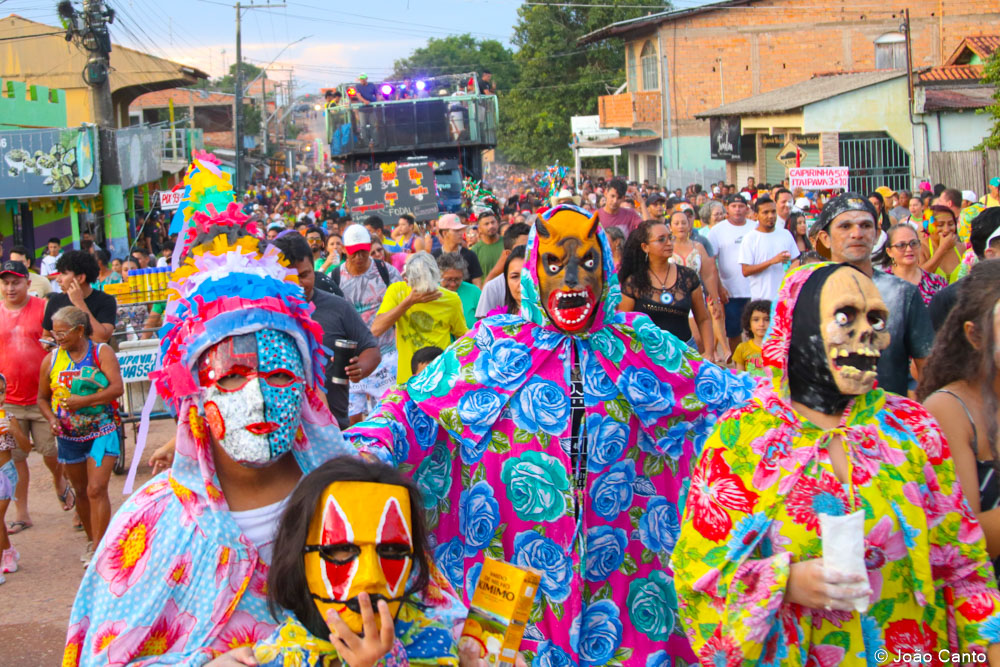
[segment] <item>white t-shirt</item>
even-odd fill
[[[786,231],[776,229],[769,233],[754,230],[745,236],[739,252],[739,264],[744,265],[754,265],[762,263],[787,250],[793,260],[800,254],[793,236]],[[777,263],[748,278],[750,285],[750,298],[755,299],[763,299],[772,300],[776,298],[787,267],[784,263]]]
[[[477,307],[476,314],[477,318],[482,318],[487,317],[488,313],[499,306],[503,306],[505,302],[506,292],[506,275],[499,275],[488,281],[484,285],[482,291]]]
[[[288,501],[287,497],[278,502],[255,509],[242,511],[230,511],[230,514],[241,530],[254,545],[264,563],[271,565],[274,548],[274,539],[277,531],[280,518]]]
[[[750,287],[748,279],[742,275],[742,269],[739,262],[739,252],[744,237],[754,229],[754,224],[748,222],[741,226],[734,225],[727,220],[722,220],[708,231],[708,238],[719,267],[719,271],[723,286],[732,298],[750,298]]]

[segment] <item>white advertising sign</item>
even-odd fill
[[[171,191],[160,191],[160,208],[163,210],[173,210],[177,209],[182,199],[184,190],[182,189]]]
[[[805,190],[819,190],[848,189],[848,167],[794,167],[789,169],[789,183],[790,189],[801,188]]]

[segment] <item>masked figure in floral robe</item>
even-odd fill
[[[541,570],[543,577],[522,648],[534,665],[624,665],[638,667],[694,661],[676,616],[677,601],[668,562],[679,528],[679,512],[689,488],[689,465],[721,412],[750,398],[753,381],[705,362],[682,342],[655,326],[645,315],[616,313],[620,297],[609,245],[595,218],[578,208],[564,205],[549,209],[536,224],[528,240],[520,313],[487,317],[405,386],[387,395],[370,419],[344,433],[362,449],[379,455],[413,475],[422,492],[437,564],[454,586],[471,595],[486,555]]]

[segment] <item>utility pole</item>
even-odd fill
[[[235,3],[236,17],[236,44],[235,107],[234,118],[235,153],[235,178],[234,189],[237,195],[237,201],[242,201],[242,196],[245,184],[245,172],[243,162],[243,111],[242,107],[243,95],[242,51],[241,40],[241,19],[243,10],[285,8],[286,4],[278,4],[254,5],[251,0],[251,4],[244,5],[239,2]]]
[[[77,12],[69,2],[62,2],[58,5],[57,10],[67,30],[67,40],[75,39],[90,55],[82,74],[85,81],[91,88],[95,123],[98,136],[101,186],[104,214],[105,235],[109,252],[116,256],[125,254],[128,248],[127,228],[115,132],[117,125],[109,80],[111,43],[108,25],[113,23],[116,13],[101,0],[84,0],[83,12]],[[74,241],[79,239],[79,229],[74,229]]]

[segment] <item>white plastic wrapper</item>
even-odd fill
[[[844,574],[859,574],[867,578],[867,570],[865,564],[865,536],[864,525],[865,515],[863,509],[848,515],[836,516],[821,513],[819,516],[822,539],[822,556],[824,569],[835,571]],[[869,604],[869,595],[864,595],[853,600],[854,609],[859,612],[867,611]]]

